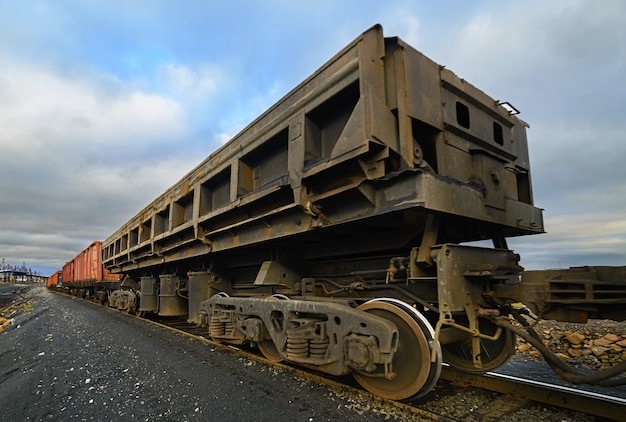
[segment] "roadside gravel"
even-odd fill
[[[611,367],[626,359],[626,322],[619,322],[608,320],[590,320],[584,324],[559,322],[551,320],[545,320],[539,322],[534,329],[541,337],[545,345],[562,359],[574,366],[591,369],[603,369]],[[523,340],[518,337],[517,351],[527,359],[533,361],[543,361],[540,353]]]
[[[42,288],[33,288],[20,306],[27,306],[30,311],[14,314],[12,324],[0,334],[0,421],[95,420],[239,421],[246,420],[281,422],[302,421],[376,421],[397,419],[384,406],[365,409],[358,398],[349,398],[322,386],[245,358],[236,358],[227,351],[198,342],[93,304],[54,294]]]

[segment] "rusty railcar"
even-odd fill
[[[72,294],[83,297],[93,297],[98,294],[102,297],[108,297],[107,291],[113,291],[118,288],[118,282],[122,276],[110,273],[102,264],[102,241],[93,241],[90,245],[65,264],[62,270],[62,276],[63,284]]]
[[[509,288],[520,282],[519,256],[507,248],[506,238],[543,233],[542,210],[534,206],[525,125],[511,110],[397,38],[384,38],[380,25],[369,29],[109,237],[103,244],[103,264],[113,273],[126,275],[125,288],[140,297],[138,312],[154,312],[164,315],[188,315],[189,320],[207,326],[212,339],[233,343],[254,342],[269,359],[290,361],[332,374],[352,373],[365,388],[386,398],[400,399],[426,394],[437,381],[443,359],[460,369],[482,371],[502,365],[514,350],[514,336],[492,322],[510,300]],[[491,239],[493,247],[466,246],[467,242]]]
[[[63,274],[63,270],[59,270],[47,278],[46,287],[50,289],[54,289],[58,286],[62,286]]]
[[[548,319],[563,321],[585,323],[589,319],[609,319],[617,321],[626,321],[626,266],[581,266],[564,269],[534,270],[522,272],[522,283],[515,287],[518,291],[513,294],[518,297],[523,297],[525,302],[536,314]]]

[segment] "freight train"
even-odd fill
[[[624,284],[598,279],[596,269],[588,269],[597,279],[579,285],[574,277],[561,283],[524,282],[519,256],[507,247],[507,238],[544,233],[542,210],[534,205],[526,133],[527,126],[510,104],[497,101],[395,37],[386,39],[379,25],[370,28],[101,243],[103,269],[121,278],[115,286],[94,283],[85,293],[114,307],[139,314],[183,317],[205,328],[214,341],[233,344],[253,344],[271,361],[286,361],[332,375],[351,374],[366,389],[385,398],[404,399],[423,396],[436,385],[444,361],[461,370],[479,372],[498,368],[515,352],[514,316],[523,323],[536,314],[557,312],[557,316],[578,319],[599,314],[609,297],[613,305],[626,303]],[[476,246],[471,242],[488,240],[493,246]],[[594,296],[594,285],[602,291]]]
[[[102,241],[93,241],[91,244],[63,266],[61,274],[56,273],[49,282],[53,284],[55,276],[62,280],[61,285],[72,294],[84,298],[97,298],[100,302],[104,303],[112,291],[117,290],[118,282],[122,276],[111,274],[102,264]]]

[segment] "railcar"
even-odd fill
[[[514,296],[522,298],[532,311],[546,319],[579,323],[586,323],[588,319],[608,319],[616,321],[626,321],[626,266],[579,266],[566,269],[532,270],[522,272],[522,282],[515,289]]]
[[[68,290],[70,294],[86,298],[96,298],[103,301],[110,296],[109,292],[117,290],[118,286],[119,275],[111,274],[102,264],[102,241],[93,241],[90,245],[69,261],[63,267],[61,277],[64,288]]]
[[[59,270],[47,278],[46,287],[50,289],[55,289],[62,286],[62,274],[63,274],[62,270]]]
[[[507,238],[543,233],[542,210],[534,205],[526,133],[527,124],[518,118],[514,106],[495,100],[397,38],[385,38],[379,25],[367,30],[284,97],[103,241],[102,258],[106,270],[125,277],[110,303],[133,312],[183,317],[206,328],[213,340],[232,344],[254,343],[269,360],[288,361],[336,376],[351,373],[364,388],[390,400],[424,396],[438,381],[443,360],[462,370],[481,372],[499,367],[514,353],[515,335],[496,322],[513,308],[520,285],[520,257],[507,247]],[[493,247],[470,246],[470,242],[490,240]]]

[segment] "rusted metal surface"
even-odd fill
[[[391,371],[390,360],[397,348],[398,334],[393,324],[384,319],[372,317],[351,307],[336,303],[321,303],[292,300],[268,300],[249,298],[244,299],[240,298],[216,297],[201,304],[200,313],[207,319],[211,336],[217,340],[239,343],[249,340],[259,342],[269,339],[273,340],[279,353],[284,359],[299,363],[305,366],[312,365],[325,372],[336,375],[342,375],[350,372],[349,368],[362,368],[370,365],[387,364],[387,368]],[[363,349],[364,354],[351,354],[350,350]],[[393,373],[386,373],[385,377],[394,377]],[[375,344],[369,341],[374,338],[379,339]],[[357,343],[361,345],[360,349],[356,346],[349,347]]]
[[[525,303],[532,308],[535,313],[547,319],[585,323],[589,318],[600,319],[610,319],[620,321],[626,320],[626,267],[585,266],[562,269],[527,271],[522,274],[522,281],[520,288],[524,289]]]
[[[159,309],[158,314],[162,316],[173,316],[186,315],[188,312],[188,307],[186,298],[182,297],[181,292],[186,291],[186,287],[182,287],[181,283],[186,284],[186,280],[174,275],[169,274],[160,276],[158,303],[159,303]]]
[[[102,241],[94,241],[85,249],[64,265],[62,276],[64,286],[73,289],[78,289],[82,291],[82,295],[91,294],[101,285],[112,286],[116,285],[121,276],[116,274],[112,274],[108,269],[104,268],[102,261]]]
[[[158,297],[157,278],[150,276],[145,277],[141,277],[140,293],[141,297],[140,302],[140,311],[149,312],[158,312],[159,306],[158,301]]]
[[[450,220],[446,225],[461,225],[466,218],[474,223],[446,234],[451,242],[506,236],[540,233],[544,229],[540,210],[533,207],[524,123],[489,97],[396,38],[384,39],[380,27],[374,27],[357,39],[230,141],[209,157],[105,241],[105,265],[114,272],[130,272],[175,261],[180,267],[193,267],[185,262],[194,257],[208,257],[222,252],[297,235],[304,243],[321,229],[343,225],[366,224],[366,218],[379,219],[392,212],[398,220],[411,216],[415,235],[421,233],[427,215],[444,213]],[[384,250],[397,245],[380,243],[379,249]]]
[[[64,281],[64,285],[71,286],[74,280],[74,259],[71,259],[63,266],[62,271],[62,277]]]
[[[255,342],[270,360],[287,360],[333,374],[352,372],[364,387],[384,397],[399,399],[424,394],[437,382],[443,354],[457,368],[479,372],[504,364],[512,352],[515,337],[493,322],[511,310],[512,302],[528,297],[520,282],[519,256],[507,248],[506,238],[543,233],[542,210],[534,206],[526,136],[526,124],[505,106],[396,38],[384,38],[380,26],[369,29],[104,241],[103,264],[110,272],[127,275],[121,287],[134,292],[139,301],[138,311],[182,315],[206,327],[215,340],[234,343]],[[491,239],[494,248],[470,247],[462,243]],[[402,353],[407,348],[427,360],[413,362]]]
[[[49,288],[54,288],[58,285],[62,285],[63,277],[62,278],[63,272],[60,270],[49,276],[46,285]]]

